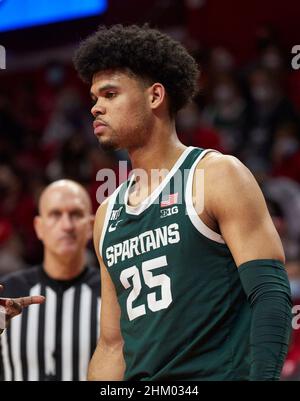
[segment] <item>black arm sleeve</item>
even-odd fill
[[[288,349],[291,330],[292,313],[291,309],[292,305],[290,289],[288,278],[284,267],[280,261],[268,259],[250,261],[243,264],[238,269],[241,281],[251,307],[252,314],[250,336],[250,351],[251,357],[250,380],[258,380],[263,381],[279,380],[282,368]]]

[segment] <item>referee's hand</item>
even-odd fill
[[[45,299],[45,297],[43,296],[38,295],[34,296],[30,296],[17,298],[0,298],[0,305],[1,305],[5,308],[5,312],[6,324],[7,326],[9,323],[10,319],[18,315],[22,312],[23,308],[27,307],[33,304],[40,304],[44,303]],[[0,291],[4,290],[2,285],[0,285],[0,286]]]

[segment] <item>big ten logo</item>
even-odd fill
[[[291,64],[293,69],[296,70],[300,69],[300,45],[296,45],[292,47],[291,53],[295,55],[292,59]]]
[[[161,209],[160,212],[160,217],[163,218],[170,216],[174,214],[177,214],[178,212],[178,207],[176,206],[172,206],[174,207],[170,207],[165,209]]]
[[[0,45],[0,69],[6,69],[6,51],[4,46]]]

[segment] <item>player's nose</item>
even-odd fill
[[[105,114],[106,111],[104,107],[100,104],[99,105],[99,101],[92,107],[91,112],[93,116],[94,117],[98,117],[96,116],[101,115]]]

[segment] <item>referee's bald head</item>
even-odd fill
[[[92,206],[90,198],[88,193],[84,187],[80,184],[75,181],[67,179],[62,179],[53,182],[46,187],[42,192],[39,199],[38,210],[40,215],[42,215],[49,200],[53,194],[69,195],[73,195],[78,198],[80,198],[82,202],[86,207],[86,211],[90,214],[92,213]]]

